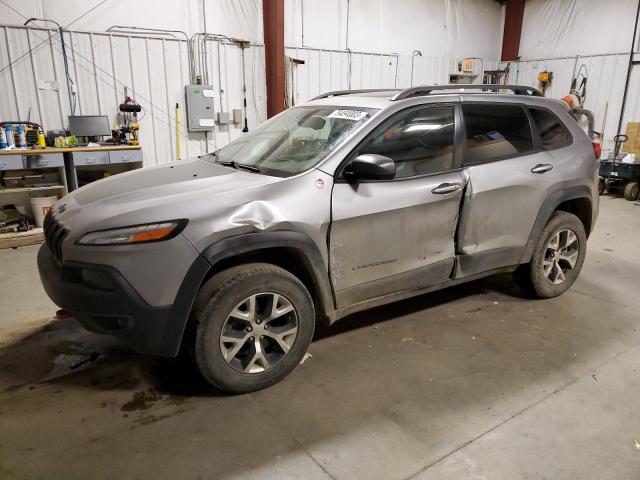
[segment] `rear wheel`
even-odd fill
[[[196,363],[205,378],[213,385],[226,392],[243,393],[262,389],[280,381],[296,367],[309,347],[314,332],[315,314],[312,299],[303,284],[294,276],[285,270],[273,265],[255,263],[232,268],[215,275],[201,289],[194,305],[193,318],[197,322],[194,351]]]
[[[570,288],[577,278],[584,262],[586,251],[586,235],[584,226],[578,217],[568,212],[555,212],[542,232],[530,263],[519,267],[514,275],[517,283],[526,290],[542,298],[550,298],[560,295]]]
[[[606,189],[605,182],[606,182],[604,177],[600,176],[598,182],[598,191],[601,196],[604,192],[605,194],[605,187]]]
[[[626,184],[624,191],[624,198],[629,201],[634,201],[638,199],[640,192],[640,184],[636,181],[631,181]]]

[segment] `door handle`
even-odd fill
[[[461,185],[457,183],[442,183],[433,189],[431,192],[435,194],[446,194],[455,192],[461,189]]]
[[[549,164],[538,164],[531,169],[531,173],[541,174],[551,170],[553,169],[553,165]]]

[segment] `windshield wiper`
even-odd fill
[[[235,161],[228,161],[216,159],[214,162],[224,166],[229,166],[237,170],[238,169],[237,165]]]
[[[240,169],[244,169],[253,172],[258,173],[261,171],[260,168],[254,165],[237,163],[236,161],[235,166],[235,168]]]
[[[259,167],[253,165],[240,163],[230,160],[213,160],[217,163],[224,166],[229,166],[237,170],[242,169],[253,172],[258,173],[261,171]]]

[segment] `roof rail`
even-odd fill
[[[348,90],[344,90],[332,91],[324,93],[313,98],[310,101],[326,98],[346,95],[353,94],[368,93],[390,91],[398,91],[398,89],[383,89],[370,89]]]
[[[389,100],[396,101],[418,96],[428,95],[434,91],[449,90],[477,90],[488,91],[509,90],[518,95],[543,96],[543,94],[536,88],[525,86],[495,84],[448,84],[444,85],[437,85],[413,87],[402,91],[397,94]]]

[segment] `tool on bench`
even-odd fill
[[[138,132],[140,127],[138,121],[138,113],[142,112],[142,107],[131,97],[127,95],[127,90],[125,86],[125,97],[124,102],[119,105],[119,110],[123,117],[123,125],[112,125],[112,136],[116,144],[139,145]]]
[[[0,127],[4,130],[7,143],[7,146],[15,145],[23,148],[36,146],[43,146],[44,138],[44,133],[41,125],[30,121],[5,121],[0,123]],[[8,138],[10,134],[12,138]]]

